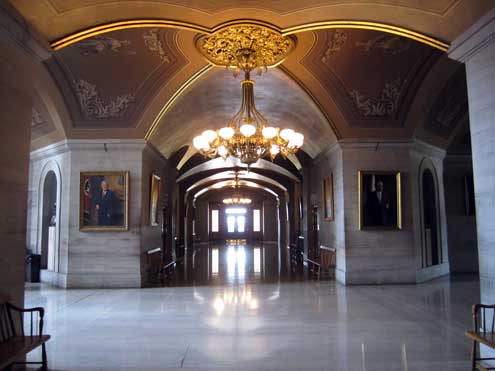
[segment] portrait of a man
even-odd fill
[[[128,194],[128,172],[88,172],[86,173],[81,173],[81,197],[80,230],[126,230],[128,217],[127,213],[128,208],[127,204]]]
[[[359,172],[360,196],[360,217],[359,224],[360,228],[372,227],[395,228],[401,228],[400,213],[400,173],[369,172]]]

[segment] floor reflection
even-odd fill
[[[198,244],[185,254],[184,260],[177,267],[172,284],[181,285],[218,285],[226,284],[233,285],[250,283],[304,280],[306,275],[302,262],[290,262],[289,249],[280,249],[276,243],[248,243],[244,240],[232,240],[225,243]]]

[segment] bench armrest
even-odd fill
[[[23,308],[18,307],[8,302],[5,304],[9,311],[9,315],[12,326],[14,326],[14,321],[13,323],[12,316],[13,312],[17,313],[19,317],[20,327],[21,332],[23,336],[25,335],[24,330],[24,314],[26,313],[30,314],[30,324],[29,322],[30,332],[31,336],[36,335],[40,336],[43,335],[43,331],[44,317],[45,311],[43,307]],[[32,317],[34,313],[38,313],[38,333],[36,334],[33,330],[35,329],[34,322],[35,318]]]

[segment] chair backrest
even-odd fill
[[[473,331],[479,332],[494,333],[495,327],[495,305],[474,304],[472,308],[473,322]]]
[[[320,245],[320,263],[322,268],[331,268],[335,267],[336,259],[336,249],[331,247],[327,247],[322,245]]]
[[[11,299],[10,295],[0,293],[0,343],[6,341],[15,336],[15,329],[12,317],[7,304]]]

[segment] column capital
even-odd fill
[[[463,33],[456,38],[452,43],[448,51],[449,57],[462,63],[465,63],[489,46],[495,44],[495,7],[487,13]]]

